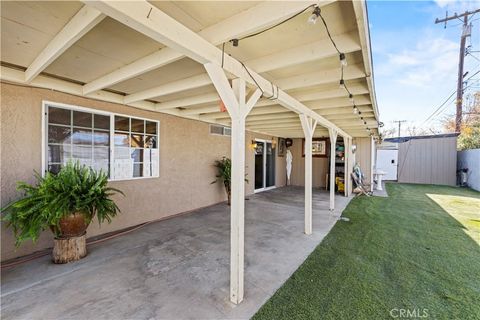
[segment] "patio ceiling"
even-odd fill
[[[229,113],[219,111],[220,98],[200,60],[185,56],[178,50],[168,47],[148,36],[94,9],[96,3],[66,2],[8,2],[1,2],[2,26],[1,30],[2,44],[2,80],[52,89],[208,122],[230,125]],[[353,105],[344,89],[340,89],[341,70],[338,55],[321,21],[314,25],[305,23],[313,8],[268,31],[240,41],[239,46],[235,48],[229,40],[243,37],[270,27],[298,13],[318,1],[296,2],[229,2],[159,1],[150,3],[212,44],[224,50],[226,59],[230,56],[246,65],[249,69],[283,90],[288,96],[353,137],[369,136],[367,127],[377,134],[378,116],[373,85],[368,32],[364,3],[355,1],[325,1],[319,3],[332,37],[341,52],[345,53],[348,64],[344,70],[344,79],[364,120],[353,113]],[[248,116],[246,125],[249,130],[285,137],[304,137],[298,114],[275,101],[263,97]],[[314,136],[329,136],[326,128],[318,127]]]

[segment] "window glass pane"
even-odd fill
[[[157,148],[157,140],[156,136],[146,136],[145,139],[145,148]]]
[[[151,134],[156,134],[157,132],[157,123],[155,122],[150,121],[146,121],[146,133]]]
[[[131,118],[131,132],[144,133],[144,122],[146,121],[142,120],[133,118]]]
[[[61,167],[61,164],[49,164],[48,167],[48,171],[54,174],[56,174],[60,171]]]
[[[77,111],[73,111],[73,125],[76,126],[91,128],[92,126],[92,114],[90,113],[83,112]]]
[[[143,162],[143,149],[132,149],[131,152],[131,157],[134,162]]]
[[[91,165],[92,153],[92,147],[88,146],[74,145],[72,151],[72,158],[74,162],[79,161],[81,165],[82,164]]]
[[[115,130],[125,131],[129,131],[130,127],[129,126],[129,117],[115,116]]]
[[[94,114],[94,128],[98,129],[102,129],[109,130],[110,128],[110,116],[109,116]]]
[[[131,147],[142,148],[143,148],[144,144],[144,136],[142,135],[132,134],[131,137]]]
[[[94,162],[104,160],[108,160],[109,158],[109,147],[94,147],[93,152],[93,158]]]
[[[68,127],[49,125],[48,128],[48,142],[51,143],[57,143],[62,144],[71,142],[71,129]]]
[[[49,123],[61,124],[66,125],[71,125],[71,110],[64,109],[52,107],[48,107],[48,119]]]
[[[73,144],[92,145],[92,131],[88,129],[83,129],[75,128],[73,129],[72,142]]]
[[[130,145],[129,142],[129,136],[127,133],[123,133],[115,132],[114,141],[115,145],[118,146],[123,146],[127,147]]]
[[[107,160],[105,161],[94,161],[92,167],[94,170],[99,172],[101,171],[106,174],[109,175],[109,161]]]
[[[140,164],[134,164],[133,167],[133,177],[142,177],[143,175],[143,164],[139,163]]]
[[[94,145],[108,146],[110,141],[109,142],[110,136],[109,132],[103,131],[94,131],[93,137]]]
[[[66,163],[71,157],[71,146],[72,145],[69,144],[65,145],[48,145],[48,162],[51,163]]]

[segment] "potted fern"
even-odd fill
[[[116,193],[124,194],[121,191],[107,186],[108,178],[104,172],[99,172],[78,163],[69,162],[56,175],[48,173],[42,178],[38,173],[34,173],[37,181],[34,186],[24,182],[18,182],[17,190],[24,193],[24,197],[11,203],[0,211],[6,215],[2,219],[13,229],[17,246],[29,239],[35,242],[44,230],[49,229],[53,232],[55,238],[54,242],[53,259],[55,263],[65,263],[83,258],[86,254],[86,229],[95,216],[100,224],[106,221],[110,223],[120,209],[110,197]]]

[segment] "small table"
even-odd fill
[[[387,173],[381,170],[377,170],[375,171],[374,172],[376,182],[377,180],[376,190],[383,191],[382,184],[382,180],[384,175]]]

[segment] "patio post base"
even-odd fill
[[[79,260],[87,255],[86,240],[86,232],[82,235],[77,237],[73,237],[65,239],[58,238],[54,239],[54,245],[52,253],[52,259],[55,264],[62,264],[70,262]]]

